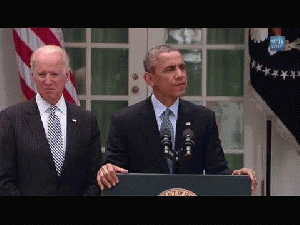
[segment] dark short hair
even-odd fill
[[[157,58],[159,54],[164,53],[169,53],[175,51],[181,52],[179,50],[179,49],[172,47],[168,45],[163,45],[152,48],[146,55],[144,61],[143,60],[145,72],[153,73],[155,71],[156,61]]]

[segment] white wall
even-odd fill
[[[12,35],[12,29],[8,28],[0,28],[0,111],[1,111],[9,106],[19,103],[23,100],[21,92],[20,83],[17,70],[16,59],[15,52]]]
[[[279,134],[274,131],[273,132],[272,144],[271,165],[271,195],[278,196],[300,196],[300,155],[296,152],[299,150],[300,146],[291,145],[285,140],[281,138]]]
[[[259,180],[257,188],[255,195],[261,195],[265,192],[262,191],[263,185],[262,187],[262,182],[265,182],[265,172],[266,168],[265,164],[266,162],[265,152],[266,146],[266,116],[257,106],[249,94],[248,90],[246,90],[246,95],[247,97],[245,101],[245,129],[244,133],[245,137],[245,146],[246,146],[244,154],[244,167],[251,168],[256,171],[256,175]]]
[[[245,120],[245,138],[247,149],[244,160],[246,164],[245,166],[255,169],[260,182],[257,191],[256,195],[262,195],[261,187],[261,181],[266,181],[266,123],[268,119],[272,119],[271,171],[271,196],[290,196],[295,195],[300,196],[300,147],[289,133],[286,128],[281,128],[282,124],[267,107],[266,103],[262,101],[251,87],[249,87],[246,93]]]

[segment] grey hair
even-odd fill
[[[155,71],[156,61],[159,54],[164,53],[169,53],[175,51],[181,52],[180,51],[180,50],[176,48],[166,45],[163,45],[152,48],[146,55],[144,61],[143,60],[145,72],[152,73]]]
[[[68,55],[66,51],[62,48],[58,46],[52,45],[45,45],[41,47],[34,51],[32,55],[30,60],[31,70],[33,71],[35,67],[36,63],[36,59],[39,52],[43,50],[45,50],[50,53],[55,52],[59,52],[63,54],[63,62],[65,66],[66,70],[70,70],[71,69],[70,64],[70,60]]]

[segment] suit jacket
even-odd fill
[[[160,134],[151,99],[150,97],[145,100],[133,106],[127,108],[113,115],[111,119],[111,126],[106,149],[106,163],[111,163],[129,170],[129,172],[144,173],[169,173],[167,161],[162,148]],[[227,165],[219,137],[214,112],[202,106],[198,106],[185,100],[180,99],[179,103],[175,145],[176,150],[181,150],[184,141],[182,136],[183,132],[187,127],[185,122],[190,122],[190,127],[193,131],[195,136],[195,146],[190,160],[186,159],[184,150],[179,153],[179,162],[177,166],[177,173],[184,174],[202,174],[205,168],[207,174],[230,174],[231,172]]]
[[[70,196],[75,195],[96,195],[100,194],[96,181],[96,174],[101,165],[102,157],[100,142],[100,133],[95,116],[90,112],[83,109],[77,106],[67,103],[67,137],[65,159],[60,176],[57,175],[49,144],[45,133],[35,99],[9,108],[1,112],[0,117],[0,187],[1,195],[24,195],[45,196],[66,195]]]

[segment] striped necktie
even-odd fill
[[[169,130],[171,134],[172,149],[175,149],[175,145],[174,130],[171,122],[169,117],[175,114],[168,108],[161,114],[160,118],[162,121],[160,131],[161,131],[165,129]],[[173,165],[173,161],[168,158],[167,159],[168,164],[170,171],[170,173],[173,174],[174,172]]]
[[[56,170],[59,176],[60,176],[62,165],[63,165],[64,157],[63,143],[61,126],[60,121],[55,112],[58,108],[57,106],[52,106],[48,109],[50,112],[50,114],[48,122],[48,139],[50,147],[54,162],[55,162]]]

